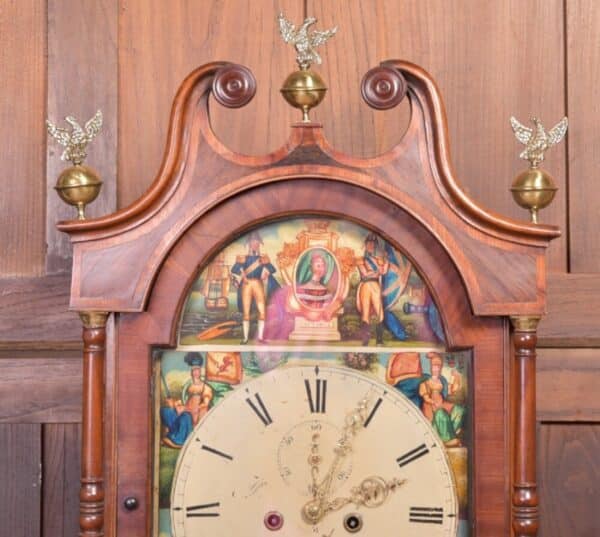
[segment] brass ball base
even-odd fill
[[[287,102],[292,106],[302,110],[303,116],[302,122],[310,122],[309,113],[310,110],[320,104],[325,96],[327,89],[323,80],[319,74],[309,69],[301,69],[291,73],[286,79],[280,91]]]
[[[553,200],[558,189],[551,175],[541,168],[536,167],[532,167],[523,172],[516,177],[510,189],[516,203],[520,206],[529,210],[531,214],[531,221],[538,224],[538,211],[548,206]]]
[[[78,215],[78,219],[85,220],[85,206],[95,200],[99,194],[102,183],[97,173],[92,169],[83,165],[75,165],[66,169],[59,175],[55,188],[60,198],[67,204],[77,207]]]

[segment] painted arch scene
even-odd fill
[[[445,338],[438,310],[425,283],[409,259],[381,237],[359,225],[346,220],[311,217],[288,219],[267,224],[240,237],[221,250],[201,272],[193,285],[183,313],[179,344],[183,346],[209,344],[293,347],[311,345],[374,347],[412,346],[416,344],[443,345]]]

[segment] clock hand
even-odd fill
[[[316,483],[314,471],[314,467],[311,465],[311,472],[313,475],[313,499],[306,503],[302,508],[302,515],[305,521],[311,524],[316,524],[324,517],[324,506],[329,495],[333,482],[334,477],[341,461],[345,457],[352,451],[352,442],[357,433],[363,426],[366,419],[366,412],[368,403],[366,399],[362,399],[355,408],[346,416],[344,426],[341,437],[336,443],[334,450],[335,456],[325,477],[320,485]]]
[[[322,458],[319,454],[319,447],[320,433],[314,433],[312,437],[311,449],[310,454],[308,458],[308,462],[310,466],[311,472],[311,483],[310,488],[314,501],[317,497],[318,493],[318,482],[319,466]]]
[[[380,506],[387,500],[391,493],[395,492],[397,488],[403,485],[407,481],[394,478],[389,481],[379,476],[371,476],[363,480],[357,487],[353,487],[350,492],[350,496],[336,498],[328,502],[323,508],[323,516],[330,512],[339,510],[346,505],[352,503],[357,507],[364,506],[368,508],[375,508]]]

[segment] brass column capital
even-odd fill
[[[525,332],[536,332],[541,316],[510,316],[510,320],[513,327],[516,331]]]
[[[78,313],[85,328],[89,329],[94,328],[102,328],[106,326],[107,319],[110,312],[88,311],[80,311]]]

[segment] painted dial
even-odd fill
[[[360,374],[332,367],[293,366],[276,369],[238,388],[207,414],[198,425],[182,450],[175,473],[171,501],[171,519],[174,537],[286,536],[339,537],[352,533],[365,536],[401,535],[431,537],[456,537],[458,504],[451,470],[442,445],[428,422],[411,402],[395,390]]]

